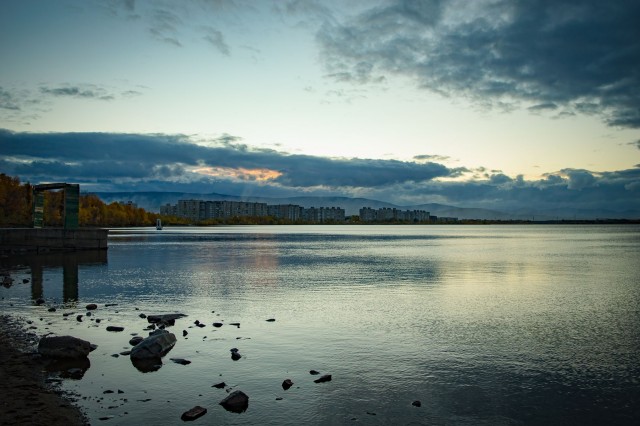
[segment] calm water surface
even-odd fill
[[[197,404],[209,409],[199,424],[488,424],[635,424],[640,418],[640,226],[259,226],[251,227],[178,228],[112,230],[105,259],[64,257],[53,261],[23,261],[30,266],[11,266],[16,283],[41,273],[42,280],[0,289],[2,311],[34,321],[35,333],[72,334],[100,346],[90,356],[91,366],[80,380],[64,379],[62,387],[83,396],[78,402],[94,423],[117,424],[181,424],[180,414]],[[158,371],[143,374],[132,365],[128,356],[111,356],[127,349],[131,333],[146,336],[148,323],[138,315],[172,312],[188,314],[169,329],[179,340]],[[250,396],[249,408],[241,414],[227,412],[218,403],[230,390],[241,390]],[[99,303],[99,309],[79,323],[75,319],[87,303]],[[314,384],[310,369],[333,375],[332,382]],[[239,361],[231,361],[229,349],[236,347],[243,356]],[[125,326],[123,333],[106,332],[106,325]],[[193,362],[186,366],[171,362],[168,358],[184,358]],[[295,385],[285,392],[280,385],[288,377]],[[43,295],[47,306],[34,306],[33,299]],[[229,386],[226,390],[210,387],[223,381]],[[201,329],[193,324],[196,319],[207,325]],[[211,326],[216,320],[225,324],[219,328]]]

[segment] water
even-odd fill
[[[2,311],[34,321],[35,333],[71,334],[100,345],[90,356],[91,365],[80,380],[64,379],[63,388],[83,396],[78,402],[94,423],[107,416],[107,424],[181,424],[180,414],[198,404],[209,410],[198,422],[202,424],[484,424],[636,424],[640,416],[640,226],[240,226],[234,227],[112,230],[107,258],[60,258],[11,267],[17,282],[31,277],[31,269],[41,270],[43,280],[0,289]],[[111,356],[130,347],[128,341],[133,333],[145,336],[148,323],[138,315],[158,313],[180,312],[190,315],[169,328],[179,340],[157,372],[143,373],[134,368],[127,356]],[[241,414],[227,412],[218,403],[231,390],[241,390],[250,396],[249,408]],[[314,384],[310,369],[332,375],[332,382]],[[74,316],[86,313],[85,304],[95,302],[101,307],[78,323]],[[231,361],[229,349],[236,347],[243,356],[239,361]],[[123,333],[106,332],[106,325],[124,325]],[[285,392],[280,385],[288,377],[295,385]],[[33,300],[43,295],[48,305],[35,307]],[[193,361],[185,366],[169,361],[175,357]],[[210,387],[224,380],[227,390]],[[45,306],[59,306],[57,312],[48,312]],[[194,325],[195,319],[207,324],[203,329]],[[211,326],[216,320],[226,324],[219,328]]]

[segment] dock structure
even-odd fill
[[[5,229],[0,229],[0,254],[6,255],[24,253],[43,253],[88,250],[107,250],[108,229],[75,229],[53,228],[7,228]]]

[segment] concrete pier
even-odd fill
[[[88,250],[107,250],[107,245],[108,229],[75,229],[53,228],[8,228],[6,229],[0,229],[0,254],[37,253],[58,252]]]

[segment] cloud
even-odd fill
[[[19,123],[29,125],[33,121],[39,119],[41,115],[50,111],[56,98],[69,98],[83,100],[113,101],[123,98],[130,98],[143,95],[141,91],[132,89],[112,87],[90,84],[41,84],[38,89],[33,90],[24,88],[8,87],[0,87],[0,121]]]
[[[158,40],[177,47],[182,47],[182,43],[178,40],[178,29],[182,24],[182,20],[177,14],[170,10],[164,9],[155,9],[151,16],[151,24],[149,31],[152,35],[152,36]]]
[[[205,41],[206,41],[210,44],[217,50],[221,53],[226,56],[230,56],[230,49],[225,41],[223,33],[216,29],[211,27],[204,27],[203,30],[205,33],[203,37]]]
[[[592,186],[596,184],[596,180],[595,176],[588,171],[584,170],[577,170],[570,169],[561,171],[566,174],[569,180],[567,188],[573,190],[581,190]]]
[[[93,176],[117,180],[124,177],[123,173],[129,169],[131,179],[145,179],[158,178],[160,173],[167,170],[191,170],[194,179],[199,179],[197,170],[207,170],[204,174],[222,179],[250,177],[257,181],[269,181],[275,185],[294,188],[331,187],[373,187],[405,182],[420,182],[457,173],[437,163],[418,163],[389,160],[341,159],[288,154],[269,149],[252,149],[239,142],[239,138],[229,135],[210,141],[207,146],[194,144],[184,135],[150,135],[95,133],[20,133],[0,130],[0,145],[6,158],[4,167],[22,176],[40,176],[48,174],[55,178],[84,179]]]
[[[3,109],[16,111],[21,109],[19,104],[19,100],[15,98],[14,94],[0,87],[0,109]]]
[[[41,86],[40,91],[42,94],[49,95],[56,97],[68,97],[86,99],[93,99],[107,101],[115,99],[113,94],[108,93],[106,89],[95,85],[73,86],[67,85],[65,86],[53,87]]]
[[[418,155],[420,162],[350,158],[332,158],[290,154],[274,150],[247,146],[240,137],[224,134],[217,138],[196,143],[186,135],[98,133],[25,133],[0,129],[0,171],[33,183],[60,181],[80,183],[86,189],[113,191],[139,191],[150,190],[210,193],[215,192],[235,195],[276,196],[315,195],[363,197],[378,199],[402,205],[412,205],[435,202],[457,206],[510,211],[573,208],[635,212],[640,216],[640,167],[621,171],[601,172],[569,168],[547,174],[540,180],[526,180],[521,176],[510,177],[499,171],[489,171],[485,169],[450,168],[428,159],[444,158],[437,155]],[[472,180],[467,176],[477,174]]]
[[[640,3],[633,0],[606,2],[598,0],[575,1],[571,0],[545,1],[478,0],[471,3],[460,0],[392,0],[356,14],[342,23],[325,23],[316,35],[329,77],[339,81],[353,83],[368,83],[392,74],[408,76],[420,87],[448,97],[466,97],[480,104],[493,107],[523,105],[533,111],[557,110],[559,117],[574,113],[597,114],[609,125],[632,128],[640,128],[640,75],[637,71],[640,66]]]
[[[412,158],[417,161],[434,161],[439,162],[448,161],[451,159],[449,156],[435,155],[431,155],[425,154],[423,155],[416,155]]]

